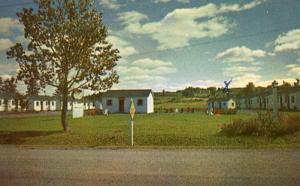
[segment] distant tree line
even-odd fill
[[[257,88],[253,82],[249,82],[245,87],[241,88],[230,88],[230,90],[228,94],[224,94],[223,88],[211,87],[206,88],[194,87],[188,87],[182,90],[177,90],[176,92],[172,92],[163,90],[162,92],[156,92],[155,95],[160,96],[174,96],[197,97],[209,98],[216,97],[222,97],[227,96],[234,97],[249,96],[255,94],[259,94],[264,92],[272,88],[271,84],[266,87],[257,86]],[[278,88],[280,90],[289,89],[295,87],[300,87],[300,80],[297,78],[294,83],[291,83],[284,81],[282,83]]]

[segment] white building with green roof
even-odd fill
[[[101,97],[101,101],[103,110],[107,110],[110,113],[129,113],[130,103],[130,99],[132,98],[134,102],[135,108],[137,113],[153,113],[154,111],[154,101],[153,94],[151,89],[130,89],[126,90],[109,90],[103,93]]]

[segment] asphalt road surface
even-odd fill
[[[53,149],[35,149],[21,148],[9,146],[0,146],[0,185],[300,185],[300,149],[288,150],[198,150],[187,149],[185,150],[139,149],[75,149],[71,150]]]

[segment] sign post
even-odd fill
[[[133,146],[134,145],[133,140],[133,120],[135,113],[135,108],[134,103],[132,98],[131,97],[130,106],[130,110],[131,124],[131,145]]]
[[[272,84],[273,94],[273,117],[276,121],[278,118],[278,99],[277,86],[278,84],[275,80]]]

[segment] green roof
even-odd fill
[[[148,97],[152,92],[152,90],[150,89],[123,89],[121,90],[109,90],[103,93],[102,96],[103,97]]]
[[[39,95],[35,96],[28,96],[27,99],[34,100],[48,101],[52,100],[56,100],[57,98],[49,96],[46,96]]]

